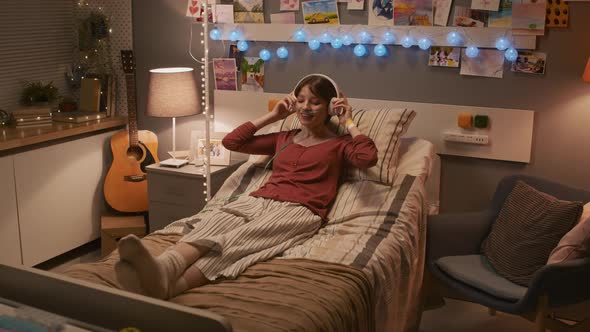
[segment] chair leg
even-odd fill
[[[547,296],[544,295],[539,297],[537,305],[536,315],[535,319],[536,327],[536,332],[545,332],[546,330],[545,325],[546,315],[547,317],[548,300]]]
[[[494,316],[496,316],[496,310],[492,308],[488,308],[488,311],[489,315]]]

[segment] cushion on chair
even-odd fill
[[[415,111],[407,109],[384,109],[354,109],[352,113],[353,120],[359,130],[373,140],[378,150],[378,160],[377,165],[366,170],[361,170],[357,168],[350,168],[347,173],[346,179],[351,180],[368,180],[388,185],[392,185],[399,157],[399,153],[400,139],[407,131],[416,114]],[[300,124],[297,117],[289,117],[281,127],[293,129],[299,128]],[[339,125],[337,117],[332,117],[332,124],[339,135],[349,134],[345,126]],[[284,125],[290,121],[290,126]]]
[[[590,203],[584,204],[584,206],[582,215],[577,225],[562,238],[556,248],[552,251],[548,260],[547,264],[553,264],[579,258],[590,257]]]
[[[548,194],[541,192],[521,181],[517,181],[514,187],[505,200],[498,217],[492,226],[491,232],[482,244],[482,252],[488,259],[493,268],[501,275],[514,283],[524,286],[528,286],[535,272],[540,268],[545,265],[551,252],[557,245],[560,240],[576,223],[582,211],[582,203],[560,200]]]
[[[497,274],[491,266],[485,256],[481,255],[466,255],[464,256],[449,256],[438,259],[435,263],[439,268],[451,277],[484,292],[501,299],[516,302],[522,298],[528,289],[518,285]]]

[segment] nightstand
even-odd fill
[[[146,167],[147,172],[149,203],[149,233],[163,228],[172,222],[198,213],[206,205],[204,191],[206,187],[204,186],[205,178],[203,177],[202,166],[186,165],[180,168],[163,167],[156,163]],[[236,161],[227,166],[211,166],[211,195],[213,196],[219,189],[227,177],[241,165],[244,161]]]

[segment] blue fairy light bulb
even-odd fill
[[[501,51],[508,49],[511,45],[510,41],[506,38],[502,37],[496,40],[495,45],[496,48]]]
[[[289,53],[287,49],[283,46],[282,46],[277,49],[276,53],[279,58],[283,59],[287,58]]]
[[[382,34],[382,43],[385,44],[393,44],[395,41],[395,36],[392,32],[388,31]]]
[[[315,50],[319,49],[320,45],[320,44],[319,40],[316,39],[312,39],[308,41],[308,46],[311,50]]]
[[[358,36],[360,42],[365,44],[370,43],[371,43],[372,37],[370,33],[366,31],[361,31]]]
[[[259,56],[263,61],[267,61],[270,60],[271,56],[271,52],[267,49],[263,49],[259,52]]]
[[[412,37],[408,36],[404,36],[401,41],[401,45],[405,48],[409,48],[413,46],[414,44],[414,39]]]
[[[461,44],[462,40],[462,38],[461,34],[455,31],[452,31],[447,34],[447,42],[451,45],[455,46]]]
[[[379,57],[382,57],[386,55],[387,54],[387,50],[385,46],[382,44],[377,44],[374,48],[374,54]]]
[[[238,41],[236,40],[240,39],[240,31],[235,29],[231,31],[230,30],[229,37],[231,41]]]
[[[331,45],[333,48],[338,49],[342,47],[343,43],[341,39],[337,37],[333,39],[332,38]]]
[[[326,31],[321,34],[319,39],[321,43],[329,43],[331,42],[333,38],[331,34],[328,32]]]
[[[237,44],[237,46],[238,50],[243,52],[247,51],[249,47],[248,42],[244,40],[240,40]]]
[[[420,38],[418,42],[418,45],[420,49],[424,50],[428,50],[431,46],[431,41],[427,38]]]
[[[294,32],[294,40],[297,42],[302,42],[306,41],[307,37],[305,30],[301,29],[299,29]]]
[[[347,46],[351,45],[354,41],[353,37],[351,35],[347,34],[346,34],[342,37],[342,41],[343,45]]]
[[[518,55],[518,51],[516,49],[512,48],[508,48],[505,52],[505,54],[504,55],[507,60],[513,62],[517,59]]]
[[[466,48],[465,52],[466,56],[470,58],[474,58],[478,56],[479,51],[477,47],[473,46],[470,46]]]
[[[366,55],[367,51],[365,46],[361,44],[359,44],[355,46],[353,51],[354,53],[357,57],[361,57],[365,55]]]
[[[209,33],[210,38],[213,40],[219,40],[221,37],[221,31],[217,28],[213,28]]]

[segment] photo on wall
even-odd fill
[[[540,52],[520,51],[516,60],[511,66],[511,71],[514,72],[524,73],[531,74],[544,74],[546,65],[546,54]]]
[[[318,0],[316,1],[306,1],[302,2],[302,11],[305,24],[340,24],[338,12],[337,0]]]
[[[488,23],[488,27],[508,28],[512,28],[512,0],[502,0],[500,3],[499,10],[494,12],[489,12]]]
[[[213,58],[213,67],[215,82],[215,90],[226,90],[235,91],[237,90],[236,67],[235,58]]]
[[[263,0],[235,0],[234,5],[234,23],[264,23],[264,5]]]
[[[546,0],[513,0],[512,7],[512,33],[515,35],[544,35],[546,14]]]
[[[453,22],[453,26],[468,27],[477,27],[479,28],[486,27],[489,15],[487,11],[473,10],[471,8],[462,6],[454,6]]]
[[[280,0],[280,11],[298,11],[300,6],[299,4],[299,0]]]
[[[460,64],[461,48],[457,47],[431,47],[430,52],[428,64],[429,66],[448,67],[458,68]]]
[[[245,91],[264,92],[264,61],[258,57],[244,57],[242,61],[241,68],[241,90]]]
[[[368,14],[368,25],[393,25],[393,0],[371,0],[372,4]]]
[[[460,71],[460,75],[480,76],[484,77],[503,78],[504,57],[504,53],[505,52],[491,49],[480,49],[478,56],[474,58],[470,58],[465,55],[465,50],[463,47],[462,52],[462,62]]]
[[[402,26],[433,26],[433,0],[396,0],[394,3],[394,24]]]

